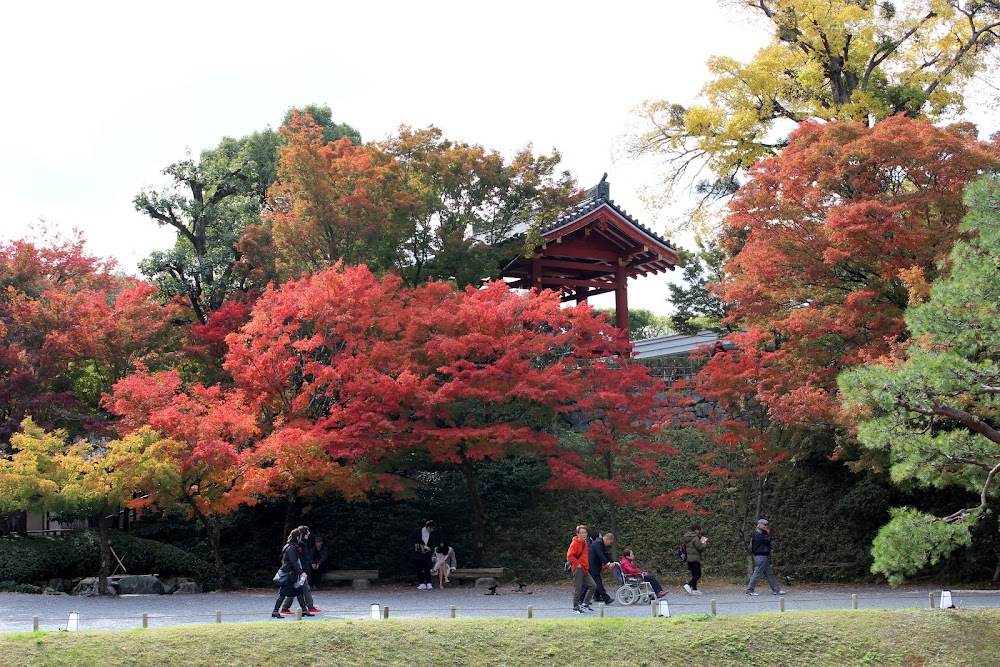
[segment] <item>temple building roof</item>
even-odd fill
[[[624,272],[624,279],[673,270],[679,262],[678,256],[667,240],[641,224],[609,198],[609,184],[604,175],[600,183],[587,191],[587,198],[539,232],[539,240],[530,256],[520,255],[509,262],[501,271],[501,276],[514,287],[524,288],[563,289],[565,300],[580,299],[617,289],[620,271]]]

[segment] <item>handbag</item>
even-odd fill
[[[280,567],[277,572],[273,578],[273,583],[280,586],[284,585],[288,581],[290,574],[289,572],[283,571]]]

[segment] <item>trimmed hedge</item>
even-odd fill
[[[45,584],[51,578],[80,578],[98,575],[100,565],[100,545],[97,530],[80,530],[61,537],[32,537],[10,536],[0,539],[0,568],[5,582]],[[194,578],[200,582],[211,577],[212,569],[209,563],[172,545],[139,538],[117,531],[111,531],[111,545],[130,573],[154,573],[164,576],[185,576]]]

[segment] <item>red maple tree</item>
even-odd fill
[[[557,293],[519,294],[500,282],[461,291],[438,281],[415,289],[404,289],[397,278],[377,278],[364,267],[338,266],[266,294],[256,305],[249,324],[230,336],[226,367],[242,391],[253,398],[265,432],[254,477],[259,493],[278,492],[295,499],[336,491],[353,498],[374,490],[404,491],[409,483],[401,473],[417,459],[454,464],[465,478],[474,517],[474,562],[479,560],[486,537],[485,514],[478,487],[478,463],[510,456],[540,456],[551,462],[553,488],[594,488],[619,502],[684,506],[677,494],[654,494],[648,481],[659,473],[660,457],[675,452],[660,439],[648,438],[657,385],[641,366],[631,364],[629,342],[603,318],[586,307],[562,309]],[[590,448],[581,452],[561,439],[555,426],[568,413],[582,413]]]
[[[44,429],[67,428],[69,437],[104,431],[107,419],[98,406],[101,395],[141,363],[153,366],[169,362],[176,347],[176,331],[171,322],[178,310],[157,300],[153,285],[114,274],[114,262],[86,254],[82,235],[77,234],[68,240],[52,234],[38,243],[24,239],[0,245],[0,329],[3,333],[0,356],[0,442],[6,442],[26,415]]]
[[[400,313],[404,307],[397,278],[378,278],[365,267],[347,267],[338,262],[332,268],[265,293],[253,308],[249,321],[238,331],[229,335],[225,367],[238,387],[253,398],[252,408],[259,420],[262,438],[253,454],[254,464],[246,470],[248,487],[258,494],[284,496],[292,512],[297,505],[334,492],[353,499],[375,490],[399,490],[397,476],[382,470],[382,459],[398,447],[392,438],[394,413],[391,402],[369,407],[365,422],[351,417],[353,384],[374,371],[392,373],[400,361],[385,353],[383,340],[398,331]]]

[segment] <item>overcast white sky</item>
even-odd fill
[[[154,248],[168,248],[174,236],[134,210],[131,201],[144,185],[165,185],[161,170],[174,161],[216,145],[223,136],[240,137],[268,126],[277,127],[288,108],[313,103],[330,105],[336,120],[359,128],[364,139],[382,139],[402,124],[441,127],[447,137],[510,153],[530,142],[538,152],[560,149],[567,167],[586,188],[608,171],[612,198],[641,222],[662,233],[665,225],[642,207],[635,192],[652,178],[650,167],[611,157],[630,120],[629,109],[647,98],[690,102],[707,79],[704,63],[712,53],[749,58],[766,37],[741,16],[728,16],[715,0],[509,1],[501,3],[448,2],[211,2],[55,2],[38,0],[5,5],[0,54],[4,67],[4,101],[0,108],[0,238],[20,238],[39,217],[62,229],[83,229],[92,254],[115,257],[128,272]],[[632,283],[629,306],[668,312],[663,275]]]

